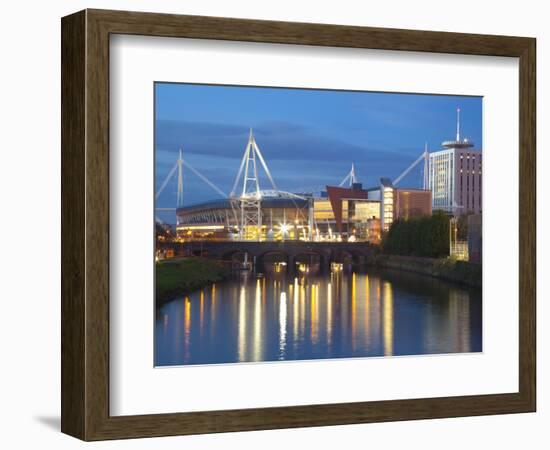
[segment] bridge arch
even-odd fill
[[[323,269],[329,268],[331,262],[341,262],[350,261],[354,263],[363,263],[369,261],[377,250],[369,244],[357,243],[343,243],[329,242],[315,243],[298,241],[276,242],[262,242],[230,241],[225,242],[215,241],[205,241],[199,242],[191,241],[183,243],[159,243],[157,248],[173,248],[176,254],[192,255],[199,253],[203,256],[228,261],[235,259],[243,261],[245,253],[248,253],[248,261],[253,262],[255,256],[257,262],[265,257],[283,261],[285,256],[288,268],[295,268],[295,261],[310,262],[319,262]]]
[[[270,250],[268,251],[263,253],[259,255],[258,255],[257,259],[262,262],[284,262],[288,263],[288,261],[289,257],[287,253],[281,250]]]
[[[248,253],[244,250],[240,249],[234,249],[223,253],[221,259],[225,261],[240,261],[240,262],[244,261],[244,257],[245,253]]]
[[[353,264],[358,262],[359,255],[354,252],[350,250],[340,250],[334,252],[332,258],[332,262],[344,264]]]
[[[288,270],[289,260],[289,255],[285,251],[277,249],[272,249],[274,250],[269,250],[258,255],[256,261],[256,266],[258,270],[270,272],[271,271],[279,273],[280,272],[285,272]]]
[[[298,272],[318,273],[324,271],[330,261],[328,257],[322,252],[307,250],[305,249],[294,254],[291,259],[292,269]]]

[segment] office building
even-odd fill
[[[460,110],[457,109],[457,127],[456,140],[442,142],[443,150],[430,153],[429,158],[429,187],[432,193],[432,202],[433,209],[442,210],[454,215],[467,214],[480,214],[482,210],[482,152],[474,149],[474,143],[467,139],[460,139]]]

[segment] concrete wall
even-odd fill
[[[481,288],[482,284],[482,276],[481,265],[468,263],[463,261],[456,261],[448,259],[438,259],[391,255],[378,255],[375,259],[375,265],[379,267],[408,271],[438,278],[448,281],[460,283],[472,287]]]

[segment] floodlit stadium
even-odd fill
[[[230,199],[222,199],[177,209],[177,235],[183,238],[206,239],[231,239],[260,240],[309,239],[309,233],[308,220],[310,199],[291,195],[279,195],[271,191],[260,191],[259,212],[257,206],[253,205],[249,214],[249,223],[241,229],[241,207],[240,200]],[[254,224],[252,220],[258,220]]]
[[[177,186],[176,231],[178,240],[232,240],[277,241],[293,240],[314,241],[380,242],[382,230],[387,229],[395,217],[406,217],[414,215],[431,214],[431,194],[424,184],[424,189],[398,189],[393,186],[420,162],[424,161],[424,183],[426,183],[426,163],[428,156],[427,150],[399,177],[393,183],[387,179],[382,179],[380,185],[366,190],[356,179],[354,165],[339,186],[325,186],[317,192],[292,193],[278,189],[251,130],[247,144],[231,191],[228,196],[185,160],[180,152],[178,160],[162,184],[158,196],[170,178],[177,174]],[[204,181],[225,198],[183,207],[183,170],[184,166]],[[259,178],[259,169],[264,173],[270,184],[270,189],[261,189]]]

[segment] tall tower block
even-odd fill
[[[456,128],[456,134],[455,139],[442,142],[442,150],[430,153],[429,158],[429,188],[432,192],[433,210],[439,209],[454,215],[469,213],[479,214],[482,210],[482,152],[474,149],[474,142],[466,138],[461,137],[460,118],[461,109],[457,107]]]

